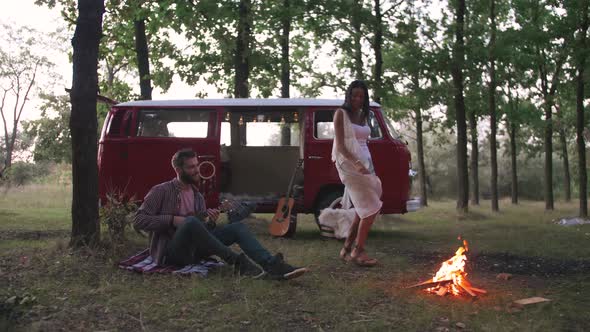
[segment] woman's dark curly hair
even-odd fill
[[[359,80],[355,80],[349,85],[346,91],[344,104],[342,106],[343,109],[346,110],[350,118],[352,110],[351,103],[353,89],[358,88],[363,89],[364,93],[364,102],[362,108],[362,114],[361,118],[364,124],[367,121],[369,113],[369,97],[368,88],[364,81]]]

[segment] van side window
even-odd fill
[[[334,131],[333,120],[334,110],[322,110],[314,112],[314,137],[317,139],[334,139]]]
[[[192,138],[204,138],[209,136],[209,120],[215,118],[210,115],[214,111],[171,109],[161,109],[157,110],[141,110],[139,113],[139,121],[138,125],[137,136],[148,137],[169,137]]]
[[[121,127],[123,123],[124,115],[125,117],[126,112],[120,110],[113,113],[109,122],[107,130],[107,135],[110,136],[121,136]]]
[[[221,127],[221,134],[220,141],[222,145],[231,146],[233,142],[242,146],[300,146],[300,115],[298,110],[284,110],[270,111],[262,110],[260,111],[240,111],[228,112],[224,115]],[[239,136],[239,140],[231,136],[233,135]]]
[[[376,139],[378,138],[382,138],[383,136],[380,127],[379,123],[373,111],[370,111],[369,114],[368,120],[368,124],[371,130],[370,138]]]

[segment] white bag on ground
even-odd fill
[[[338,208],[333,208],[339,204],[342,198],[338,198],[330,204],[330,206],[322,210],[318,218],[319,222],[323,229],[328,228],[333,229],[334,237],[340,239],[345,239],[348,235],[352,223],[353,223],[355,215],[355,208],[346,209]]]

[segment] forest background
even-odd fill
[[[98,78],[100,95],[116,100],[189,97],[343,97],[346,86],[353,78],[368,81],[372,99],[382,104],[387,116],[398,125],[400,137],[410,145],[414,168],[419,172],[415,180],[415,192],[426,206],[429,199],[456,198],[458,209],[467,211],[468,199],[477,206],[481,197],[492,200],[492,210],[499,210],[498,198],[544,200],[546,209],[552,210],[554,197],[568,201],[578,198],[581,216],[587,216],[588,122],[587,97],[588,1],[477,0],[473,1],[259,0],[221,1],[118,1],[106,1],[99,52]],[[23,185],[60,164],[71,164],[70,96],[64,89],[64,74],[50,53],[72,60],[70,41],[79,15],[76,1],[36,0],[35,4],[52,15],[59,13],[61,20],[52,31],[40,31],[17,23],[3,22],[0,67],[3,129],[0,150],[2,180],[5,185]],[[99,129],[108,107],[98,104],[97,117]]]

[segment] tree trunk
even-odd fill
[[[513,123],[509,123],[510,148],[511,160],[511,177],[512,181],[511,186],[511,200],[512,204],[518,204],[518,188],[517,165],[517,157],[516,142],[516,138],[517,126]]]
[[[511,163],[511,203],[515,205],[518,204],[518,187],[517,164],[517,156],[516,139],[517,131],[518,127],[515,119],[516,111],[519,101],[518,94],[516,98],[516,104],[513,100],[511,90],[511,82],[512,72],[510,72],[508,84],[508,97],[509,113],[506,119],[506,126],[508,130],[509,134],[510,151]]]
[[[250,50],[251,28],[250,15],[251,17],[251,0],[240,0],[239,7],[239,16],[236,41],[235,66],[234,98],[249,98],[249,79],[250,69],[249,64]]]
[[[426,173],[424,155],[424,151],[423,147],[424,143],[423,136],[423,122],[420,108],[416,107],[416,121],[417,143],[417,147],[419,174],[419,179],[421,202],[421,206],[428,206]]]
[[[416,104],[415,107],[416,135],[417,145],[418,171],[420,191],[421,205],[424,206],[428,206],[427,191],[427,178],[425,166],[424,153],[423,122],[420,105]],[[419,72],[417,69],[412,76],[414,93],[417,94],[419,89]]]
[[[490,0],[490,11],[491,33],[489,45],[490,76],[489,91],[490,132],[490,144],[491,178],[491,201],[492,211],[499,211],[498,192],[497,147],[496,137],[497,133],[496,105],[495,94],[496,86],[495,63],[495,49],[496,33],[495,10],[495,0]]]
[[[585,127],[584,110],[584,92],[585,88],[584,75],[587,53],[588,55],[586,34],[589,27],[588,8],[588,2],[584,6],[580,32],[580,47],[581,53],[578,59],[577,63],[576,113],[577,111],[576,124],[578,159],[579,179],[579,213],[580,217],[588,217],[588,200],[586,158],[585,141],[583,136]]]
[[[374,84],[374,99],[377,103],[381,103],[382,92],[383,88],[382,74],[383,70],[383,60],[382,53],[383,35],[382,16],[380,2],[382,0],[374,0],[375,21],[373,46],[375,58],[374,73],[373,72]],[[426,196],[423,196],[424,201],[426,200]]]
[[[363,70],[362,51],[361,39],[362,35],[361,26],[360,13],[362,9],[362,4],[361,0],[353,0],[353,7],[351,21],[353,29],[353,33],[354,63],[354,72],[355,78],[359,80],[363,80],[364,78]]]
[[[283,7],[284,13],[281,18],[282,28],[282,32],[280,40],[281,48],[281,98],[290,98],[290,70],[289,47],[289,41],[291,26],[291,18],[289,10],[290,6],[290,0],[283,0]]]
[[[79,0],[78,5],[78,15],[75,32],[72,42],[73,48],[73,73],[72,88],[70,95],[72,107],[71,111],[70,124],[72,147],[72,182],[73,186],[72,209],[72,229],[70,245],[77,248],[88,245],[96,245],[100,238],[100,226],[98,216],[98,181],[97,158],[97,109],[98,77],[97,73],[99,44],[102,34],[102,16],[105,10],[104,5],[104,0]]]
[[[569,160],[567,148],[566,134],[564,129],[561,129],[559,132],[561,144],[564,170],[564,181],[565,201],[570,203],[571,199],[571,177],[569,169]]]
[[[545,210],[553,210],[554,208],[553,186],[552,181],[553,168],[552,165],[552,153],[553,149],[552,144],[552,135],[553,131],[552,122],[552,116],[551,105],[546,102],[545,105],[545,122],[544,141],[545,163],[544,182],[545,180]]]
[[[479,180],[478,163],[479,155],[478,144],[477,117],[474,111],[469,113],[469,122],[471,138],[471,145],[470,166],[472,190],[470,190],[471,198],[471,205],[479,205]]]
[[[455,40],[453,61],[451,71],[454,89],[454,102],[456,114],[457,130],[457,160],[458,190],[457,209],[461,212],[468,212],[469,187],[467,163],[467,154],[466,115],[464,97],[463,91],[464,87],[463,76],[464,52],[464,19],[466,7],[465,0],[458,0],[457,3],[455,23]]]
[[[149,61],[149,55],[146,32],[145,31],[145,19],[134,20],[135,36],[135,48],[137,59],[140,83],[140,99],[145,100],[152,100],[152,91]]]

